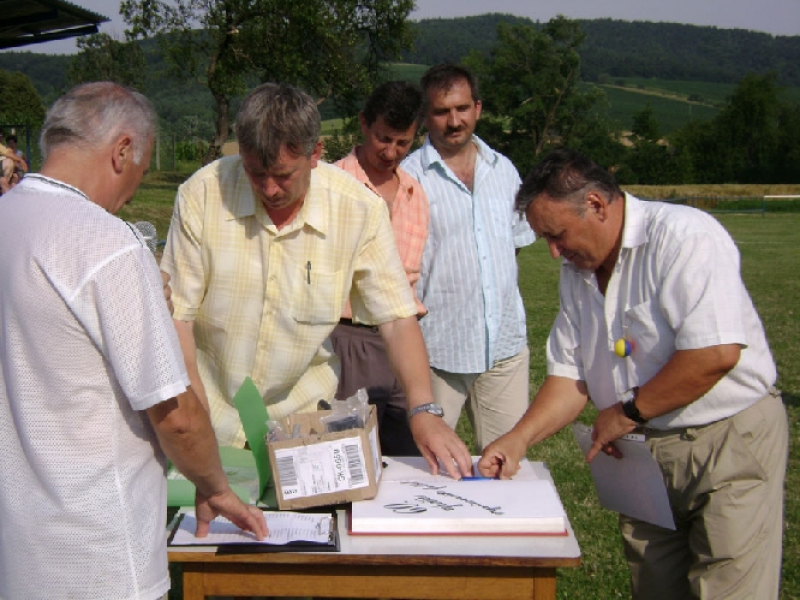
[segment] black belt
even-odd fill
[[[346,318],[341,318],[339,322],[341,324],[358,328],[368,329],[374,332],[378,332],[379,330],[377,326],[368,325],[354,322],[352,319]]]

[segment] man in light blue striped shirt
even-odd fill
[[[423,256],[421,279],[418,284],[419,297],[430,312],[420,322],[430,358],[434,396],[444,410],[444,419],[455,428],[465,403],[475,434],[475,443],[479,450],[509,430],[527,409],[529,398],[528,352],[524,309],[517,283],[516,252],[536,239],[528,224],[514,210],[514,199],[521,180],[513,164],[473,134],[482,108],[474,75],[462,66],[444,64],[430,68],[421,80],[425,105],[425,121],[429,133],[422,147],[407,158],[401,166],[420,181],[430,201],[430,230]]]

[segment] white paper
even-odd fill
[[[589,464],[601,505],[610,510],[669,529],[676,529],[661,471],[641,435],[629,435],[613,442],[620,451],[623,457],[618,459],[601,452]],[[591,434],[592,428],[580,423],[573,423],[573,430],[578,443],[585,456],[592,445]]]
[[[286,511],[280,512],[264,511],[269,533],[262,541],[258,541],[253,534],[242,530],[223,517],[218,517],[210,523],[208,536],[201,538],[195,537],[197,521],[194,511],[187,511],[170,543],[172,546],[187,545],[200,545],[217,546],[227,544],[265,544],[282,545],[295,541],[325,543],[329,541],[333,524],[333,518],[331,514],[298,513]]]
[[[566,532],[566,515],[553,485],[548,481],[496,480],[457,481],[450,479],[444,481],[427,478],[422,480],[382,481],[375,499],[352,502],[351,528],[353,533],[406,534],[449,534],[454,533],[479,534],[562,534]]]

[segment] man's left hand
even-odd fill
[[[441,417],[425,413],[421,413],[411,417],[410,426],[415,442],[431,468],[431,473],[435,475],[439,472],[439,462],[443,465],[448,474],[455,480],[472,475],[472,459],[469,451],[464,443],[453,430],[445,423]]]
[[[622,409],[620,402],[600,411],[594,424],[592,435],[593,443],[586,457],[586,462],[591,462],[600,451],[616,458],[621,458],[622,454],[613,442],[622,436],[634,430],[637,424],[626,417]]]

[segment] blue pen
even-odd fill
[[[497,478],[492,477],[474,476],[466,476],[461,478],[461,481],[477,481],[492,480],[496,480]]]

